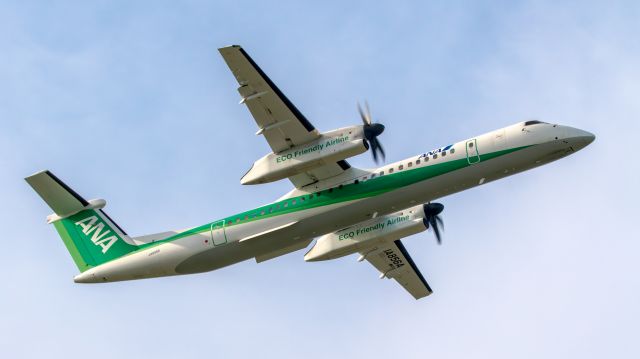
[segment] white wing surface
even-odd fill
[[[413,261],[400,240],[397,240],[393,242],[379,246],[361,254],[365,256],[365,259],[375,267],[380,272],[382,276],[395,279],[401,285],[416,299],[430,295],[432,291],[430,287]]]
[[[295,106],[278,88],[242,48],[237,45],[221,48],[219,51],[235,77],[240,86],[238,90],[241,96],[241,103],[245,104],[254,118],[258,128],[257,135],[263,135],[274,153],[278,153],[289,148],[307,143],[320,137],[319,132]],[[316,168],[289,178],[294,185],[299,188],[312,183],[341,174],[351,167],[346,161],[340,161],[336,163]]]

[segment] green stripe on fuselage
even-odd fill
[[[470,166],[465,156],[464,158],[410,168],[357,183],[351,183],[309,194],[289,198],[285,200],[279,201],[190,229],[160,241],[154,243],[140,246],[144,248],[186,237],[191,235],[209,231],[212,225],[225,223],[225,228],[232,226],[290,213],[344,202],[359,199],[372,197],[404,187],[415,183],[433,178],[450,172]],[[523,146],[481,155],[482,162],[523,149],[530,146]]]

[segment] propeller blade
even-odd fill
[[[377,152],[379,144],[375,138],[370,141],[370,146],[373,157],[375,163],[379,163],[378,162]]]
[[[370,110],[368,103],[369,102],[365,100],[365,113],[367,120],[368,124],[371,125],[372,123],[372,118]]]
[[[381,155],[384,162],[385,157],[386,158],[384,150],[382,146],[375,136],[371,141],[373,145],[372,148],[372,152],[374,159],[374,160],[377,164],[377,155],[378,151]]]
[[[359,103],[357,104],[359,115],[360,113],[361,121],[362,119],[364,126],[369,125],[371,124],[370,120],[370,116],[366,113],[363,110],[360,104]],[[368,113],[368,105],[367,107],[367,111]]]
[[[383,162],[386,158],[386,155],[384,150],[380,142],[376,139],[376,141],[378,145],[378,149],[379,149],[383,159]]]
[[[437,217],[431,217],[430,219],[430,223],[434,231],[437,241],[438,244],[441,245],[441,236],[440,231],[438,227],[438,225],[435,219]]]

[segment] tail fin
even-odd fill
[[[49,171],[43,171],[25,178],[26,182],[38,193],[55,213],[47,217],[48,223],[52,223],[61,237],[76,264],[81,272],[134,251],[138,248],[125,233],[102,209],[106,204],[105,200],[95,200],[87,201]]]

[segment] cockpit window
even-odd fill
[[[535,120],[529,120],[531,121],[526,121],[524,124],[524,126],[527,126],[537,124],[546,124],[546,123],[541,121]]]

